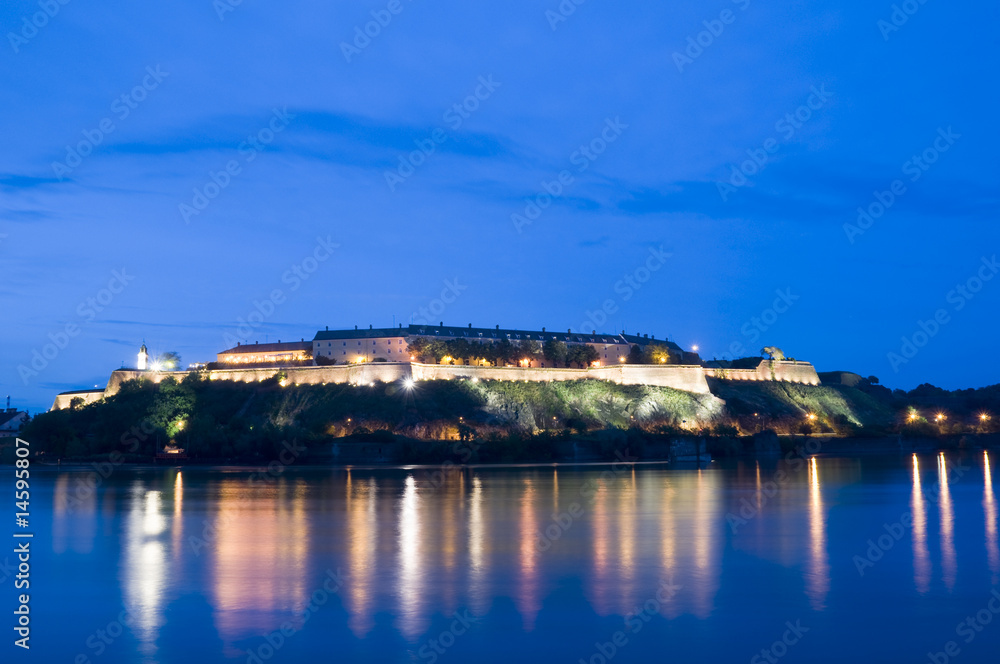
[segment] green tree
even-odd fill
[[[458,363],[463,364],[467,362],[472,357],[474,353],[473,345],[467,340],[463,338],[459,338],[446,342],[447,354],[454,358]]]
[[[628,364],[644,364],[645,362],[643,351],[638,344],[633,344],[630,349],[626,360]]]
[[[190,384],[180,384],[171,377],[161,382],[155,396],[154,401],[148,412],[148,420],[151,425],[166,432],[167,436],[172,438],[182,429],[194,408],[195,402],[195,392]]]
[[[550,339],[544,342],[542,349],[543,356],[547,361],[551,362],[553,366],[557,367],[562,365],[566,362],[568,349],[564,342]]]
[[[539,358],[542,353],[541,345],[535,340],[527,339],[519,342],[518,347],[518,355],[520,360],[527,360],[530,362]]]
[[[518,359],[518,351],[509,339],[504,338],[495,344],[495,348],[497,364],[499,366],[510,364],[516,364]]]
[[[666,346],[662,344],[650,344],[645,349],[644,358],[644,362],[648,364],[665,364],[671,362],[671,356],[670,349]]]
[[[491,364],[497,364],[497,349],[496,344],[481,344],[480,352],[479,353],[485,361]]]
[[[585,344],[574,344],[568,348],[566,359],[567,365],[576,365],[582,368],[586,368],[599,359],[600,355],[596,349],[589,345]]]
[[[428,345],[428,352],[431,358],[434,363],[440,363],[444,357],[449,356],[447,344],[445,341],[437,340],[431,340]]]
[[[157,357],[156,361],[162,370],[169,371],[174,371],[180,369],[181,365],[181,358],[179,354],[173,351],[163,353]]]
[[[408,337],[406,340],[409,353],[417,361],[426,363],[428,360],[427,346],[429,341],[426,337]]]

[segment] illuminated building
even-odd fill
[[[217,360],[220,364],[233,365],[272,364],[307,362],[312,361],[312,342],[303,341],[297,342],[283,342],[260,344],[241,344],[217,354]]]
[[[623,362],[633,346],[645,347],[652,344],[662,345],[669,349],[671,356],[683,362],[697,364],[700,360],[696,353],[686,352],[673,342],[647,335],[584,333],[568,330],[564,333],[548,331],[544,328],[539,331],[495,328],[486,328],[446,326],[442,324],[437,326],[420,324],[400,325],[396,328],[379,328],[336,330],[326,329],[317,333],[313,341],[313,355],[342,363],[369,362],[377,358],[389,361],[409,361],[408,339],[417,338],[446,341],[462,339],[479,344],[497,343],[505,340],[516,345],[525,341],[535,341],[540,345],[548,341],[560,341],[568,346],[589,345],[597,351],[598,359],[593,366],[601,366]],[[539,358],[521,361],[522,366],[537,368],[546,366],[545,358]]]

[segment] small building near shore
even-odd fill
[[[27,412],[23,411],[19,411],[15,408],[8,408],[0,414],[0,438],[12,438],[17,436],[30,418]]]

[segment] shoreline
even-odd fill
[[[364,459],[338,462],[326,455],[307,458],[288,464],[275,460],[182,459],[152,461],[148,459],[131,459],[122,455],[118,459],[108,460],[115,453],[81,458],[62,459],[57,464],[38,458],[31,460],[34,470],[94,470],[95,465],[111,463],[113,467],[127,466],[133,469],[193,468],[229,471],[266,471],[276,464],[282,471],[293,468],[433,470],[448,469],[597,467],[623,464],[633,466],[703,467],[719,461],[738,460],[780,460],[793,457],[848,458],[917,454],[954,453],[973,453],[1000,449],[1000,437],[992,433],[973,437],[963,436],[959,440],[907,439],[894,436],[881,438],[841,438],[817,435],[805,436],[780,436],[781,446],[763,451],[753,451],[754,436],[739,439],[745,448],[742,453],[712,454],[704,451],[700,454],[633,456],[627,450],[616,450],[618,458],[570,458],[466,463],[453,460],[400,462],[388,459],[380,460]],[[349,442],[339,439],[330,445],[371,445],[364,442]],[[809,452],[804,447],[809,442],[818,443],[818,449]]]

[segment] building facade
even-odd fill
[[[0,412],[0,438],[16,437],[27,423],[29,419],[28,413],[23,411],[19,411],[15,408],[12,408],[8,406],[5,411]]]
[[[597,353],[597,367],[625,363],[633,344],[643,348],[651,344],[662,344],[671,350],[672,362],[696,364],[700,361],[696,354],[685,351],[676,344],[665,339],[637,335],[566,332],[507,329],[496,326],[492,328],[461,327],[438,325],[413,324],[406,326],[400,325],[396,328],[376,328],[345,330],[324,330],[317,333],[313,341],[313,356],[341,363],[360,363],[383,359],[387,361],[410,361],[408,339],[421,338],[444,341],[463,339],[472,343],[496,343],[506,340],[516,345],[523,341],[534,341],[541,345],[550,340],[560,341],[568,345],[590,345]],[[545,358],[538,358],[522,365],[542,369],[546,364]]]
[[[313,358],[313,342],[299,341],[301,342],[239,344],[233,348],[217,353],[217,362],[221,364],[234,365],[271,364],[310,362]]]

